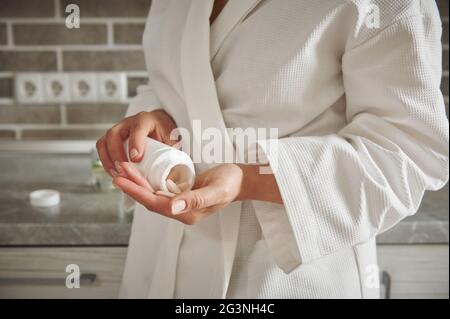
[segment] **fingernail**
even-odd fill
[[[132,159],[138,156],[139,154],[138,150],[134,148],[130,151],[130,158]]]
[[[114,161],[115,169],[120,175],[123,171],[122,167],[119,161],[115,161],[115,163]]]
[[[118,174],[116,170],[112,169],[109,170],[109,171],[111,175],[111,176],[116,177],[118,176]]]
[[[186,202],[183,200],[176,200],[172,205],[172,214],[175,215],[179,214],[182,211],[186,208]]]

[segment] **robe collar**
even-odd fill
[[[234,28],[242,22],[247,16],[256,6],[261,0],[228,0],[225,6],[215,20],[211,26],[210,35],[210,61],[214,58],[218,51],[221,45]]]
[[[234,148],[228,134],[219,103],[213,74],[210,62],[225,39],[235,26],[240,23],[251,10],[261,0],[230,0],[216,19],[211,29],[209,19],[213,6],[213,0],[191,0],[181,44],[181,75],[186,106],[191,126],[194,120],[200,120],[202,128],[214,127],[220,129],[224,138],[224,148]],[[236,250],[240,222],[241,202],[233,202],[227,207],[218,212],[220,217],[221,239],[223,251],[223,268],[222,285],[213,290],[211,298],[225,298],[227,292]],[[202,151],[195,147],[196,136],[193,136],[194,152]],[[206,169],[210,165],[196,165],[201,170]],[[176,228],[181,232],[181,226]]]
[[[194,120],[201,120],[202,128],[214,127],[220,129],[226,138],[228,135],[219,103],[211,65],[211,61],[228,35],[248,14],[261,0],[229,0],[210,28],[209,20],[215,0],[191,0],[181,41],[180,64],[181,77],[186,107],[191,125]],[[232,144],[229,138],[224,139],[225,148],[233,148]],[[195,135],[192,141],[195,145]]]

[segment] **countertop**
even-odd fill
[[[90,175],[91,159],[89,155],[34,155],[0,156],[0,245],[127,245],[129,237],[132,215],[121,212],[119,202],[121,197],[118,191],[114,190],[105,192],[97,191],[92,184]],[[55,189],[61,192],[61,205],[50,208],[37,208],[30,205],[27,194],[36,189]]]
[[[115,190],[104,192],[97,191],[91,184],[90,177],[91,156],[84,154],[45,154],[21,154],[17,155],[0,155],[0,246],[81,246],[85,245],[100,246],[126,246],[130,235],[132,214],[121,211],[120,206],[121,195]],[[419,212],[403,221],[378,237],[378,242],[384,244],[420,243],[435,244],[449,243],[448,210],[448,185],[442,191],[426,193]],[[61,205],[51,208],[35,208],[30,205],[28,199],[29,192],[43,188],[58,189],[61,193]]]

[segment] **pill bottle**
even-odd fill
[[[161,190],[167,192],[167,179],[171,179],[176,185],[182,185],[182,189],[183,191],[191,189],[193,187],[195,180],[195,169],[191,158],[184,152],[175,148],[162,143],[151,138],[147,138],[143,157],[141,161],[137,163],[134,163],[136,167],[147,180],[155,191]],[[128,140],[124,143],[126,154],[129,154]]]

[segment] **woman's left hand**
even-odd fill
[[[113,179],[114,185],[133,198],[149,210],[160,214],[164,216],[178,220],[186,224],[191,225],[196,223],[215,211],[228,205],[233,201],[238,199],[242,188],[244,176],[243,171],[239,165],[233,164],[222,164],[208,170],[196,177],[195,185],[192,190],[183,192],[171,198],[155,194],[153,190],[147,181],[138,170],[134,167],[132,163],[122,162],[120,165],[119,176]]]

